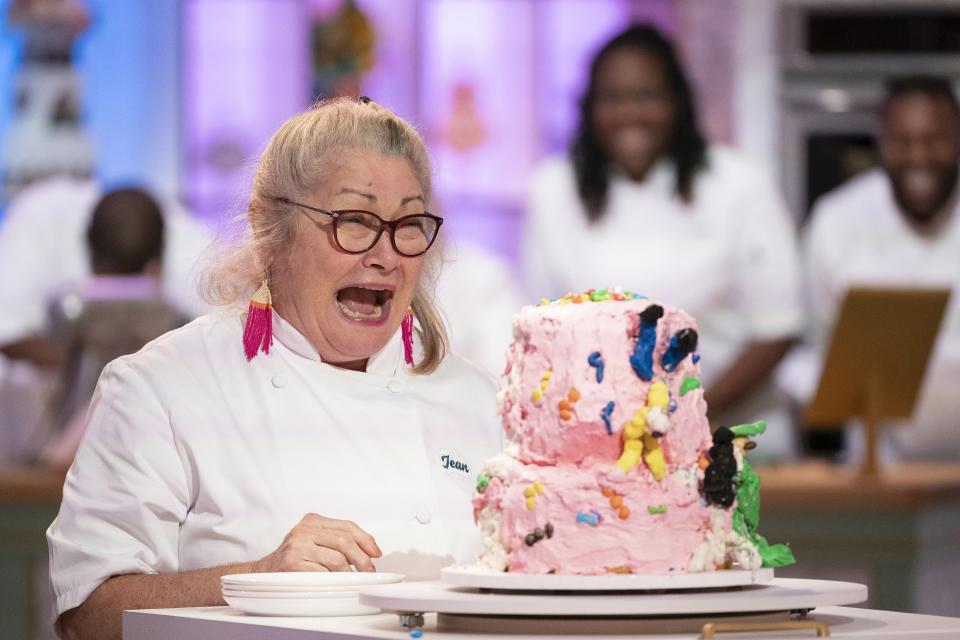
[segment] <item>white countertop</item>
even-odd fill
[[[380,638],[409,639],[409,632],[400,626],[397,615],[385,613],[371,616],[298,618],[250,616],[229,607],[198,607],[193,608],[128,611],[124,613],[124,640],[158,640],[170,638],[181,640],[351,640],[358,638]],[[830,624],[832,638],[879,638],[883,640],[911,640],[960,638],[960,619],[845,607],[822,607],[813,612],[809,618]],[[538,634],[509,634],[510,640],[542,640],[552,623],[558,624],[558,634],[582,638],[606,638],[629,637],[614,633],[614,621],[546,620],[536,620]],[[442,617],[439,630],[437,614],[424,615],[423,640],[438,637],[451,640],[486,640],[505,636],[489,632],[459,632]],[[687,632],[665,633],[657,630],[642,637],[652,640],[684,640],[698,638],[700,634]],[[767,635],[763,637],[804,638],[814,637],[812,631],[806,630]],[[759,636],[724,633],[717,635],[725,640]],[[480,621],[481,629],[496,626]],[[658,622],[647,621],[643,624],[661,626]]]

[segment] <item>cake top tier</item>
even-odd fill
[[[515,454],[524,462],[539,464],[615,465],[627,473],[653,473],[661,476],[665,467],[694,465],[710,445],[710,434],[699,378],[696,321],[681,310],[614,287],[573,294],[522,309],[514,321],[514,340],[509,353],[502,402],[503,423]],[[647,462],[642,453],[645,438],[648,452],[655,442],[663,454],[662,462]]]

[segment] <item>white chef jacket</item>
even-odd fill
[[[806,402],[813,394],[835,317],[849,287],[857,285],[888,286],[949,287],[953,292],[928,367],[913,418],[898,429],[886,429],[881,444],[882,459],[960,459],[960,347],[960,206],[956,206],[945,226],[934,237],[924,237],[911,228],[896,205],[889,180],[881,169],[874,169],[856,177],[819,200],[813,211],[811,222],[804,239],[804,252],[813,327],[810,337],[811,352],[798,352],[794,359],[794,376],[800,375],[796,363],[813,353],[815,357],[806,369],[806,380],[795,385]]]
[[[276,549],[290,529],[308,512],[353,521],[374,536],[385,556],[374,561],[379,569],[415,573],[447,563],[471,561],[481,542],[472,520],[471,494],[482,462],[500,450],[500,428],[496,417],[495,384],[484,372],[452,353],[432,375],[415,376],[403,365],[400,335],[369,360],[367,373],[344,370],[322,363],[307,339],[275,314],[272,351],[245,362],[241,342],[243,313],[230,311],[203,317],[152,342],[137,354],[122,357],[105,367],[89,412],[87,433],[66,479],[60,513],[47,532],[56,614],[80,605],[101,582],[117,574],[176,572],[259,559]]]
[[[506,362],[506,353],[512,339],[512,319],[524,303],[517,280],[506,263],[495,255],[468,242],[449,241],[444,248],[443,264],[438,283],[436,296],[454,349],[468,359],[480,365],[497,378],[503,374]]]
[[[0,316],[0,345],[43,331],[49,303],[67,289],[82,285],[91,275],[86,237],[86,230],[94,209],[102,194],[101,187],[92,181],[62,176],[42,181],[21,192],[11,203],[0,226],[0,289],[0,300],[4,300],[4,311]],[[193,219],[175,201],[160,201],[165,221],[165,243],[163,259],[163,284],[165,297],[185,315],[193,317],[208,310],[196,294],[194,265],[212,240],[212,234],[205,226]]]
[[[530,190],[523,246],[523,261],[530,295],[538,299],[616,285],[682,308],[698,320],[704,382],[707,388],[750,341],[780,339],[801,334],[805,321],[801,299],[800,267],[793,221],[773,182],[729,149],[714,147],[708,151],[708,167],[695,179],[693,203],[686,204],[675,194],[675,171],[671,162],[660,161],[644,181],[638,183],[618,173],[611,178],[606,215],[598,224],[589,224],[577,191],[573,167],[568,158],[549,159],[536,173]],[[764,418],[772,425],[759,450],[787,456],[793,444],[786,410],[776,402],[776,391],[766,388],[720,419],[727,424]]]

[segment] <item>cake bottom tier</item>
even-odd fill
[[[484,539],[480,563],[492,569],[526,573],[584,574],[627,573],[658,575],[674,572],[709,571],[728,565],[731,536],[732,511],[707,506],[699,493],[702,471],[697,467],[676,469],[657,482],[649,473],[625,473],[611,465],[590,467],[526,465],[504,454],[489,461],[481,474],[474,500],[474,514]]]

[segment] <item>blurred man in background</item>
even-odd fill
[[[4,303],[0,318],[0,463],[21,461],[34,457],[38,439],[31,433],[41,421],[66,357],[62,348],[48,338],[50,305],[68,292],[83,286],[94,274],[87,252],[87,231],[94,210],[102,194],[101,187],[93,181],[64,177],[56,177],[34,184],[23,191],[12,201],[0,226],[0,297]],[[206,308],[197,296],[193,275],[194,264],[210,242],[211,234],[205,226],[193,219],[175,202],[162,201],[165,230],[161,284],[164,298],[186,317],[198,316]]]
[[[49,465],[64,471],[71,463],[83,433],[83,418],[102,368],[115,358],[135,352],[151,340],[184,323],[184,317],[163,299],[161,289],[161,270],[164,241],[164,219],[155,200],[143,190],[128,188],[110,192],[101,199],[94,211],[86,236],[93,276],[78,289],[67,293],[56,302],[51,309],[50,338],[66,356],[55,404],[51,403],[50,437],[40,457]]]
[[[809,300],[813,314],[812,355],[817,364],[811,363],[804,390],[811,395],[836,314],[848,288],[855,285],[935,287],[952,287],[954,294],[946,312],[912,420],[904,428],[886,430],[880,459],[960,459],[960,300],[956,294],[960,278],[960,213],[958,209],[958,170],[960,166],[960,108],[949,81],[941,77],[913,76],[891,80],[882,108],[879,144],[882,167],[863,173],[822,198],[816,205],[804,244]],[[859,449],[859,443],[851,443],[851,449]]]

